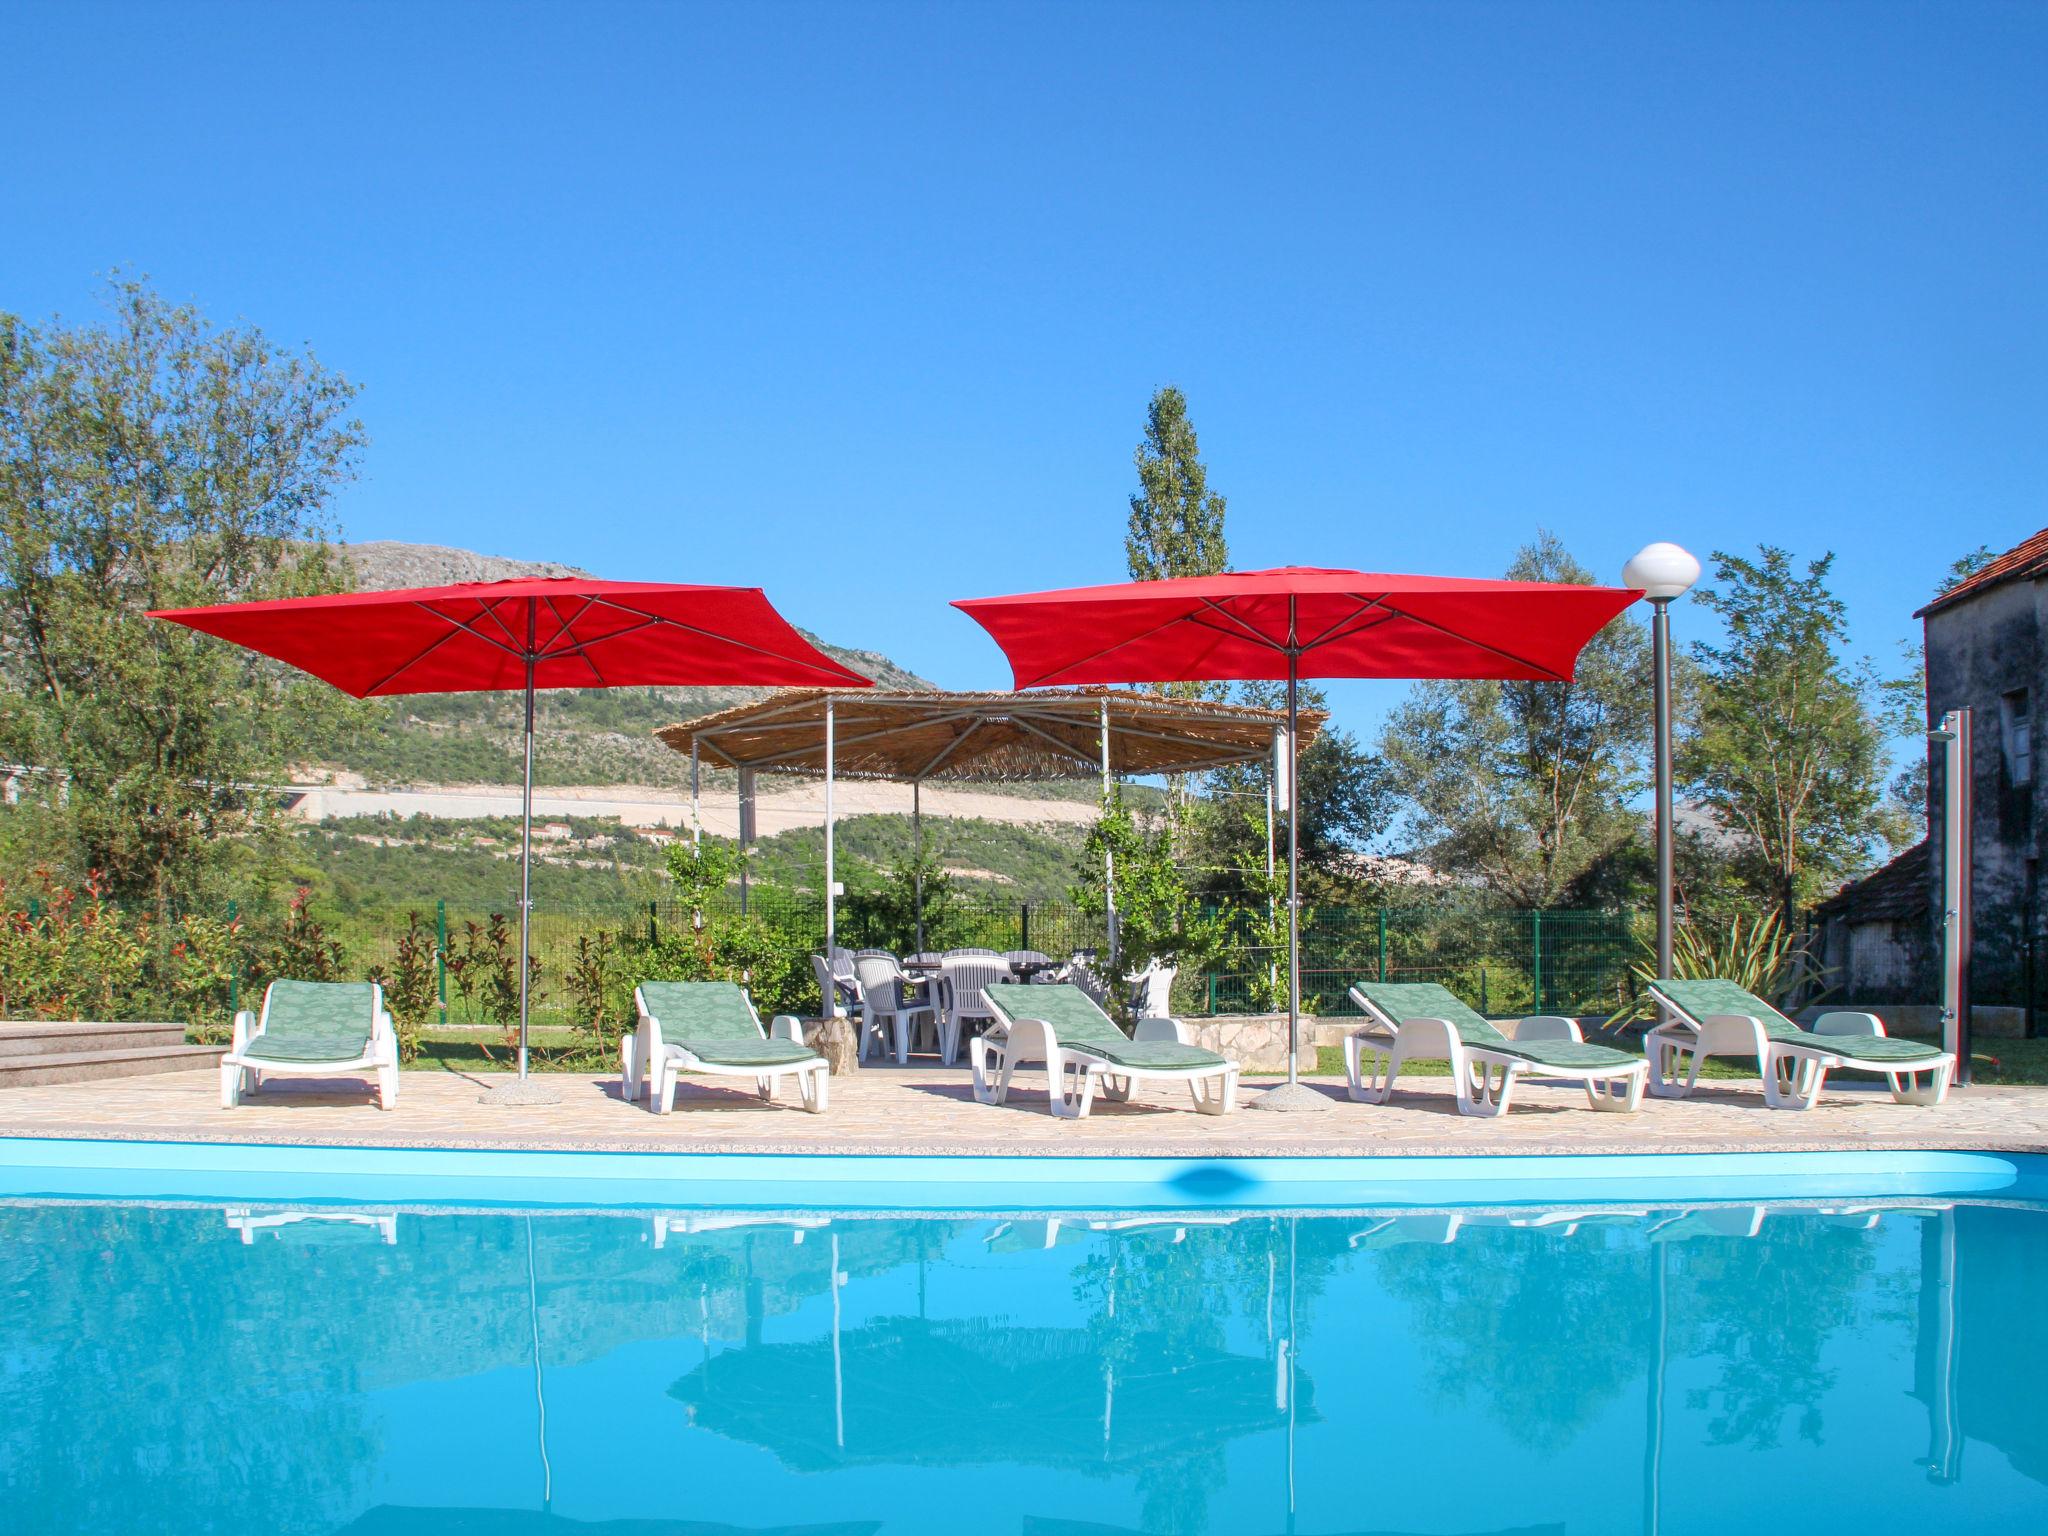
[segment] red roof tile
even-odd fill
[[[1997,557],[1988,564],[1933,600],[1915,613],[1914,617],[1922,617],[1945,608],[1970,595],[2006,581],[2040,576],[2048,572],[2048,529],[2044,529]]]

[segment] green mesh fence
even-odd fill
[[[1354,1015],[1346,990],[1359,979],[1440,982],[1486,1014],[1610,1014],[1630,996],[1630,966],[1639,953],[1630,913],[1599,911],[1491,911],[1466,908],[1320,908],[1305,913],[1301,947],[1304,1007],[1320,1015]],[[1106,947],[1101,920],[1066,902],[1031,902],[956,897],[949,920],[926,935],[927,948],[1034,949],[1059,958]],[[536,1023],[569,1022],[564,979],[579,939],[601,930],[638,936],[688,929],[692,914],[672,901],[576,910],[537,908],[532,919],[532,950],[543,967],[532,1005]],[[1235,940],[1229,958],[1209,970],[1179,978],[1174,1003],[1183,1013],[1253,1012],[1269,972],[1284,969],[1285,950],[1252,947],[1252,913],[1224,913]],[[746,910],[770,931],[772,942],[800,960],[823,945],[823,905],[815,894],[766,887],[749,892]],[[882,922],[842,906],[837,923],[837,941],[849,948],[878,947],[904,954],[913,946]],[[352,963],[364,969],[389,964],[399,924],[382,927],[354,922],[344,935]],[[428,905],[422,915],[445,928],[459,947],[464,922],[487,923],[489,914]],[[483,1022],[483,1007],[450,984],[445,989],[449,1023]],[[731,894],[709,916],[738,913],[738,895]]]
[[[1639,952],[1630,913],[1601,911],[1490,911],[1465,908],[1325,908],[1305,912],[1301,935],[1301,985],[1305,1009],[1320,1015],[1356,1015],[1347,990],[1358,980],[1441,983],[1483,1013],[1502,1015],[1537,1013],[1607,1014],[1624,1005],[1632,988],[1630,969]],[[1266,978],[1266,967],[1285,968],[1285,948],[1247,948],[1244,957],[1208,973],[1201,982],[1205,1012],[1244,1012]],[[1249,919],[1239,915],[1234,927],[1247,932]]]

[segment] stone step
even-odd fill
[[[228,1047],[175,1045],[166,1047],[57,1052],[0,1057],[0,1089],[75,1082],[211,1068],[216,1066]]]
[[[0,1023],[0,1061],[17,1056],[35,1056],[63,1053],[169,1048],[184,1044],[185,1026],[176,1022],[10,1021]]]

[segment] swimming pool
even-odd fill
[[[661,1536],[746,1532],[1208,1533],[1898,1531],[2024,1531],[2048,1521],[2048,1332],[2038,1322],[2048,1223],[2023,1161],[2004,1188],[1708,1202],[1666,1195],[1577,1203],[1392,1201],[1346,1209],[1044,1207],[996,1212],[623,1206],[577,1209],[16,1193],[0,1204],[0,1529],[29,1532],[580,1533]]]

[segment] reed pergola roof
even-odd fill
[[[911,782],[934,780],[1013,782],[1096,777],[1103,772],[1102,732],[1106,713],[1110,773],[1119,777],[1199,772],[1269,759],[1275,732],[1285,730],[1286,712],[1100,688],[986,693],[790,690],[657,731],[658,738],[683,755],[695,746],[702,761],[755,772],[817,776],[825,774],[825,716],[828,697],[834,710],[834,777]],[[1325,712],[1304,710],[1298,715],[1302,748],[1312,743],[1326,718]]]

